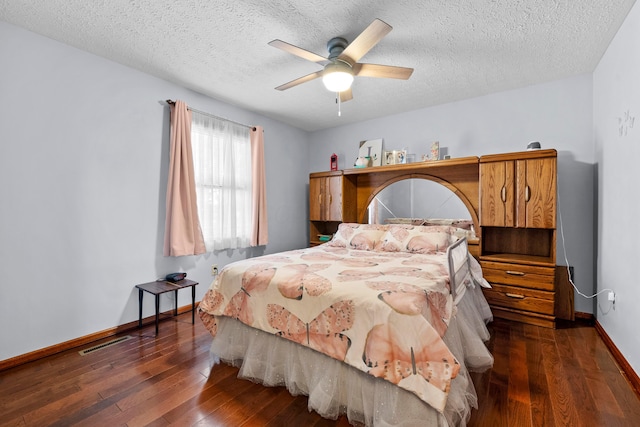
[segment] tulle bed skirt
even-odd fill
[[[369,426],[465,426],[471,414],[471,408],[477,408],[477,397],[469,372],[486,370],[493,365],[493,357],[487,349],[485,343],[490,337],[485,323],[492,320],[491,312],[480,288],[468,288],[457,305],[457,314],[451,321],[444,340],[461,365],[460,373],[453,380],[444,413],[440,413],[410,392],[301,345],[245,325],[234,319],[218,316],[218,332],[211,345],[211,367],[221,361],[239,368],[238,377],[269,386],[285,386],[292,395],[308,395],[308,408],[329,419],[335,419],[344,414],[352,424],[359,423]]]

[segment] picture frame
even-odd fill
[[[396,160],[394,151],[384,151],[384,164],[387,165],[394,165]]]
[[[436,141],[431,144],[430,156],[430,160],[439,160],[440,154],[440,152],[439,141]]]
[[[383,139],[375,139],[373,140],[368,140],[360,141],[359,146],[359,150],[358,157],[371,157],[371,166],[381,166],[383,163],[383,154],[382,149]]]
[[[385,165],[405,164],[407,161],[407,154],[406,150],[393,150],[389,151],[384,151],[384,155]]]
[[[422,157],[422,161],[428,161],[439,160],[440,158],[440,153],[441,155],[439,143],[440,142],[436,141],[431,144],[430,148],[429,153],[423,155]]]

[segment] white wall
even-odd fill
[[[428,152],[432,141],[438,141],[451,157],[479,156],[485,154],[525,150],[529,141],[540,141],[543,148],[555,148],[558,152],[559,207],[562,214],[565,244],[564,246],[558,232],[557,263],[565,266],[564,253],[565,245],[569,264],[575,267],[576,286],[585,294],[593,294],[595,272],[594,249],[594,172],[592,116],[592,75],[583,75],[572,78],[438,106],[317,132],[311,134],[310,155],[310,171],[328,170],[330,156],[334,151],[339,157],[339,168],[351,168],[358,154],[359,141],[382,138],[384,149],[400,149],[404,147],[420,156]],[[576,296],[575,309],[580,312],[593,313],[593,301]]]
[[[638,336],[640,289],[637,277],[637,267],[640,260],[640,251],[635,232],[637,228],[636,222],[640,216],[640,194],[636,188],[640,179],[640,5],[636,2],[594,73],[594,121],[597,170],[598,200],[597,262],[598,276],[598,290],[610,288],[616,292],[615,310],[607,301],[607,291],[599,299],[597,319],[636,372],[640,372],[640,340]],[[627,113],[636,120],[631,128],[631,120],[625,120]]]
[[[0,361],[12,357],[137,320],[138,297],[133,285],[150,281],[174,271],[187,271],[188,277],[199,282],[196,299],[200,299],[211,282],[210,267],[213,262],[221,266],[238,259],[305,246],[307,242],[307,133],[289,126],[212,99],[132,69],[4,23],[0,21],[0,147],[0,271],[2,278],[0,301]],[[181,99],[196,108],[242,123],[264,126],[270,244],[264,248],[174,258],[162,256],[169,143],[169,109],[165,99]],[[144,316],[154,313],[152,297],[145,295]],[[180,292],[179,306],[190,304],[190,292]],[[162,298],[164,310],[173,306],[169,296]]]

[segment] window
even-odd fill
[[[252,227],[252,178],[250,130],[245,126],[205,115],[192,110],[192,125],[191,132],[198,214],[207,251],[246,247],[250,246]]]

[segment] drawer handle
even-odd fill
[[[525,297],[524,295],[518,294],[509,293],[505,293],[506,296],[510,298],[519,299],[524,299]]]
[[[525,273],[523,272],[508,270],[507,269],[506,274],[517,276],[525,276]]]

